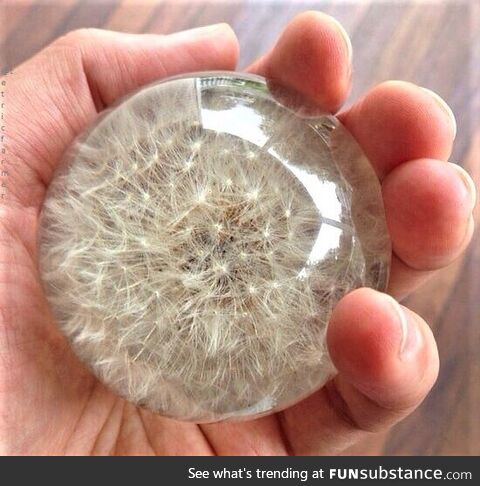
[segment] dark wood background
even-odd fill
[[[374,84],[387,79],[404,79],[437,91],[451,106],[457,118],[458,130],[452,160],[467,168],[480,187],[480,43],[478,37],[480,30],[480,4],[477,0],[402,1],[381,2],[367,1],[246,1],[188,1],[108,0],[100,1],[68,0],[47,2],[36,0],[0,0],[0,59],[3,73],[26,59],[58,36],[72,29],[83,27],[94,27],[133,32],[167,33],[192,27],[223,21],[230,23],[238,35],[241,46],[240,68],[244,67],[270,46],[288,20],[298,12],[309,9],[318,9],[335,16],[351,35],[354,49],[354,70],[353,87],[348,103]],[[356,454],[428,455],[433,454],[480,455],[480,232],[476,231],[471,248],[464,257],[439,274],[407,300],[407,304],[425,318],[433,328],[438,341],[441,359],[441,372],[435,388],[419,409],[387,434],[375,434],[348,452]],[[480,220],[480,211],[477,204],[476,221]]]

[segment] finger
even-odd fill
[[[145,34],[136,35],[89,29],[74,31],[59,39],[31,59],[14,70],[8,79],[7,94],[9,101],[9,152],[12,170],[9,197],[25,206],[39,206],[53,172],[66,148],[80,131],[95,118],[98,110],[141,85],[168,76],[190,71],[234,69],[238,54],[238,43],[232,30],[225,23],[166,36]]]
[[[352,48],[349,38],[342,26],[333,18],[320,12],[310,11],[297,15],[287,26],[271,50],[246,69],[249,71],[259,74],[276,81],[280,84],[299,92],[328,112],[335,112],[346,97],[350,84]]]
[[[398,81],[390,81],[381,84],[371,90],[360,100],[347,110],[339,114],[339,118],[354,136],[373,165],[378,175],[382,179],[392,170],[401,163],[418,158],[427,158],[447,160],[450,155],[456,132],[456,124],[452,111],[444,101],[434,93],[410,83]]]
[[[469,175],[458,165],[451,163],[442,163],[429,159],[419,159],[402,164],[387,175],[382,184],[382,190],[388,227],[392,242],[392,247],[395,254],[408,268],[415,270],[434,270],[449,264],[461,254],[471,239],[473,230],[473,222],[472,211],[475,204],[475,187]],[[403,276],[392,272],[391,286],[395,291],[395,280],[401,280]],[[398,265],[396,270],[402,270]]]
[[[419,405],[434,383],[438,372],[438,356],[435,341],[429,328],[421,318],[397,303],[391,297],[369,289],[359,289],[344,297],[334,310],[328,327],[327,338],[330,354],[339,374],[321,390],[281,414],[284,432],[295,454],[331,454],[341,451],[370,432],[384,430],[403,418]]]
[[[415,290],[426,282],[436,273],[435,271],[415,270],[406,264],[393,253],[390,266],[390,276],[388,284],[387,292],[398,300],[401,301]]]
[[[284,441],[284,436],[276,415],[270,415],[254,420],[239,422],[228,422],[212,424],[205,424],[200,426],[211,447],[216,455],[227,455],[232,456],[236,455],[249,456],[281,456],[288,455],[289,451]]]

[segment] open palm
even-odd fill
[[[122,34],[90,29],[75,31],[59,39],[2,79],[6,80],[7,116],[7,193],[0,205],[0,454],[331,454],[342,450],[369,432],[389,427],[412,411],[430,390],[438,372],[436,344],[426,322],[388,296],[370,289],[359,289],[346,296],[335,308],[328,330],[328,347],[339,374],[318,392],[288,410],[253,421],[198,426],[167,419],[135,407],[107,390],[77,359],[56,327],[39,282],[36,245],[38,218],[46,188],[67,146],[96,116],[100,110],[136,87],[166,76],[190,71],[235,69],[239,46],[229,26],[224,24],[167,36]],[[381,181],[393,249],[390,294],[401,297],[421,283],[433,271],[453,261],[468,244],[474,227],[471,216],[475,195],[470,178],[453,164],[442,162],[449,158],[456,125],[447,107],[431,92],[404,82],[386,82],[374,88],[350,108],[338,115],[369,156]],[[336,112],[350,87],[351,49],[340,26],[331,18],[317,12],[306,12],[293,19],[272,49],[248,70],[270,77],[305,94],[328,112]]]

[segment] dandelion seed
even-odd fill
[[[198,140],[191,144],[191,149],[196,152],[197,151],[201,148],[202,144],[202,141]]]
[[[227,274],[228,272],[227,264],[219,264],[217,265],[216,266],[216,272],[222,274]]]

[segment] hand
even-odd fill
[[[167,36],[123,34],[89,29],[68,33],[6,76],[6,112],[8,176],[7,197],[0,206],[0,450],[3,454],[332,454],[340,451],[372,431],[384,430],[411,412],[431,389],[438,372],[438,355],[432,332],[423,320],[388,296],[370,289],[359,289],[346,296],[336,307],[329,326],[328,346],[339,374],[322,389],[288,410],[253,421],[199,426],[167,419],[137,408],[111,393],[79,362],[56,327],[41,288],[37,267],[36,239],[39,213],[46,188],[66,148],[77,134],[96,117],[98,111],[135,88],[159,78],[190,71],[235,69],[239,47],[231,29],[224,24]],[[380,178],[394,253],[389,293],[398,297],[417,287],[431,272],[452,262],[470,241],[473,225],[471,213],[475,198],[473,184],[464,171],[447,162],[455,134],[455,123],[450,111],[439,98],[412,84],[391,81],[377,86],[339,116],[366,152]],[[350,80],[350,43],[335,20],[317,12],[306,12],[291,21],[272,50],[248,68],[302,92],[328,111],[336,111],[346,96]]]

